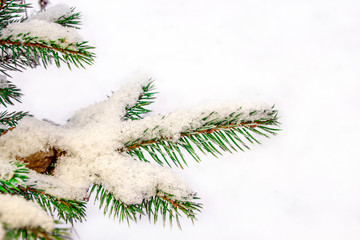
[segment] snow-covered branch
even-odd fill
[[[196,154],[190,143],[185,144],[188,138],[201,150],[212,152],[220,152],[214,147],[215,143],[223,150],[228,150],[226,143],[232,147],[236,142],[248,146],[236,135],[228,135],[229,140],[215,134],[222,132],[228,133],[233,130],[243,133],[243,137],[249,141],[256,140],[249,132],[262,133],[255,128],[267,125],[276,125],[277,114],[270,105],[255,105],[225,104],[214,107],[201,108],[197,110],[183,110],[175,111],[166,116],[162,115],[156,115],[133,121],[124,121],[125,109],[127,105],[135,103],[146,81],[142,80],[133,84],[128,84],[126,88],[115,93],[106,100],[79,111],[64,126],[59,126],[33,118],[25,117],[14,130],[6,134],[0,138],[0,156],[5,159],[29,162],[39,159],[34,165],[42,164],[45,171],[52,164],[51,176],[46,176],[47,180],[39,176],[36,184],[50,194],[55,196],[78,200],[85,199],[87,190],[93,184],[101,184],[117,198],[127,204],[137,204],[160,191],[173,195],[175,199],[181,200],[187,198],[193,194],[180,178],[176,176],[167,169],[147,163],[135,161],[125,153],[139,155],[139,149],[144,149],[154,156],[151,151],[155,149],[162,155],[167,154],[173,158],[173,149],[178,145],[192,153]],[[62,184],[55,183],[48,185],[50,178],[58,179]],[[199,135],[205,136],[199,140]],[[159,142],[161,147],[156,148]]]
[[[155,94],[153,81],[143,77],[127,84],[105,100],[78,111],[63,126],[31,117],[27,112],[0,112],[0,239],[4,236],[15,239],[20,236],[44,239],[61,239],[68,231],[55,226],[52,215],[67,223],[85,220],[85,201],[88,201],[91,193],[96,193],[96,199],[106,214],[113,215],[122,220],[136,220],[140,216],[147,215],[156,222],[159,215],[168,216],[170,223],[174,218],[180,227],[179,216],[183,214],[193,221],[201,206],[195,193],[180,176],[163,165],[172,163],[181,168],[186,164],[184,152],[188,153],[198,162],[200,159],[195,149],[218,156],[222,152],[248,148],[249,143],[258,143],[258,137],[276,133],[278,122],[277,112],[272,105],[260,104],[229,103],[203,107],[192,110],[176,110],[167,115],[161,114],[146,116],[151,111],[146,107],[152,103]],[[21,18],[21,14],[27,6],[13,0],[1,1],[0,10],[0,71],[8,76],[8,72],[41,65],[45,67],[53,61],[59,67],[61,62],[79,67],[85,63],[91,65],[95,59],[91,49],[77,32],[80,14],[65,5],[58,5],[26,18]],[[21,91],[4,76],[0,75],[0,105],[6,107],[16,101],[20,101]],[[153,159],[157,164],[150,163],[149,157]]]
[[[70,67],[71,64],[78,66],[84,67],[83,63],[91,64],[94,59],[94,54],[88,50],[93,48],[88,46],[75,28],[79,23],[77,20],[80,14],[74,13],[74,9],[64,5],[57,5],[45,11],[34,15],[22,21],[18,21],[12,22],[0,29],[0,43],[3,51],[10,51],[12,56],[13,64],[16,64],[16,60],[24,57],[31,62],[40,58],[45,68],[52,58],[56,65],[60,67],[60,62],[64,62]]]
[[[54,224],[53,219],[49,216],[36,204],[30,201],[28,201],[18,196],[4,195],[0,193],[0,222],[6,224],[10,228],[27,228],[25,227],[33,228],[40,227],[49,232],[51,232],[54,228]]]

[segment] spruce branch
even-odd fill
[[[5,223],[4,225],[4,229],[6,232],[5,236],[4,236],[3,240],[21,239],[36,240],[56,240],[71,239],[71,229],[69,228],[64,228],[59,226],[60,222],[58,221],[54,221],[56,225],[52,232],[48,232],[42,228],[41,227],[33,228],[27,228],[15,229],[8,227]]]
[[[15,170],[12,172],[12,176],[6,180],[0,178],[0,193],[3,194],[9,194],[13,195],[19,192],[21,190],[17,187],[22,186],[22,185],[28,178],[27,173],[28,175],[29,171],[25,166],[24,164],[17,162],[10,162],[15,166]]]
[[[19,51],[16,57],[13,56],[13,51],[8,50],[1,48],[0,63],[0,72],[1,72],[7,76],[10,77],[10,75],[6,72],[9,71],[20,71],[25,70],[26,67],[34,68],[40,65],[39,58],[32,57],[32,56],[27,54],[20,49],[17,50]]]
[[[143,115],[152,111],[145,108],[145,106],[147,106],[154,102],[155,96],[158,93],[153,91],[155,90],[154,80],[150,79],[149,79],[148,83],[142,88],[142,92],[139,96],[137,102],[133,105],[129,105],[125,107],[126,113],[124,117],[124,120],[138,120],[143,118],[142,114]]]
[[[0,4],[0,29],[4,28],[8,25],[15,22],[21,21],[21,19],[26,11],[27,8],[30,8],[30,4],[25,4],[18,0],[2,0]]]
[[[183,214],[193,222],[196,218],[195,215],[202,209],[202,204],[191,201],[200,199],[195,196],[190,196],[192,200],[177,200],[173,199],[173,195],[159,191],[157,191],[156,195],[143,200],[141,204],[126,204],[115,198],[113,194],[100,185],[94,184],[91,190],[91,193],[96,192],[95,202],[100,201],[99,208],[103,208],[104,214],[110,217],[117,218],[121,221],[125,221],[126,220],[129,225],[130,220],[135,222],[143,216],[147,215],[150,222],[152,218],[155,224],[158,220],[160,214],[162,216],[164,227],[168,218],[171,227],[174,219],[175,219],[179,228],[181,229],[181,227],[179,219]]]
[[[23,111],[17,112],[13,112],[9,113],[6,111],[2,112],[0,112],[0,136],[4,134],[9,130],[17,125],[18,121],[20,121],[23,117],[27,116],[31,116],[27,113],[29,112],[21,112]]]
[[[57,23],[65,27],[69,27],[77,29],[79,29],[81,28],[77,26],[80,25],[81,25],[81,20],[80,22],[81,16],[80,12],[75,12],[75,8],[71,8],[71,14],[69,15],[64,15],[60,17],[56,20],[56,24]]]
[[[251,121],[241,121],[242,114],[234,112],[225,118],[210,118],[215,112],[204,117],[202,126],[194,129],[189,129],[180,133],[180,138],[175,141],[171,138],[165,138],[145,140],[138,139],[125,144],[125,147],[118,149],[119,152],[126,152],[130,155],[147,162],[149,161],[144,153],[147,152],[154,161],[161,165],[165,163],[171,167],[170,161],[177,167],[183,168],[183,165],[187,165],[183,152],[184,150],[188,153],[199,163],[201,157],[195,152],[195,147],[199,149],[203,154],[209,153],[216,157],[221,154],[221,151],[230,152],[239,150],[250,149],[249,144],[260,143],[256,136],[263,136],[269,138],[269,135],[275,135],[280,130],[277,126],[279,125],[277,111],[274,110],[268,113],[267,117]],[[151,130],[147,129],[146,131],[161,131],[161,125],[156,128]],[[258,112],[255,110],[249,114],[252,115]]]
[[[6,87],[2,88],[0,88],[0,104],[1,104],[5,107],[8,105],[6,104],[14,105],[14,104],[12,100],[14,100],[18,102],[21,102],[20,99],[22,95],[21,90],[9,81],[5,80],[7,82]],[[1,120],[1,116],[0,114],[0,118]]]
[[[21,195],[28,200],[31,200],[38,203],[40,206],[52,216],[57,216],[61,220],[65,221],[65,223],[70,223],[73,225],[74,222],[82,222],[86,217],[86,203],[81,201],[70,200],[62,198],[58,198],[46,193],[42,190],[30,187],[23,187],[18,189],[20,190],[19,195]]]
[[[8,180],[0,179],[0,194],[4,194],[19,195],[23,197],[28,200],[35,202],[45,211],[49,214],[54,217],[56,215],[60,220],[64,220],[66,224],[67,223],[81,222],[85,220],[86,214],[86,206],[85,202],[83,202],[61,198],[58,198],[44,192],[43,190],[35,188],[35,186],[28,186],[25,184],[29,178],[28,176],[29,170],[24,163],[14,162],[13,163],[17,168],[13,171],[13,175]]]
[[[79,43],[67,43],[65,46],[60,44],[55,41],[51,41],[39,40],[35,37],[28,37],[27,34],[23,34],[16,36],[22,38],[18,39],[12,40],[11,35],[6,38],[0,38],[0,44],[2,52],[12,52],[12,57],[13,63],[16,64],[16,60],[25,57],[29,62],[33,62],[35,58],[36,59],[40,59],[45,69],[50,62],[51,64],[51,59],[53,59],[57,67],[60,67],[61,62],[65,62],[70,69],[72,64],[78,67],[86,68],[83,64],[84,63],[92,65],[94,60],[95,54],[89,51],[95,47],[88,46],[86,41]]]
[[[26,55],[23,53],[18,55],[18,58],[13,58],[10,53],[8,53],[3,51],[1,52],[0,61],[0,71],[1,73],[6,75],[7,76],[11,76],[6,72],[9,71],[20,71],[20,72],[25,69],[25,67],[35,68],[36,67],[40,64],[38,59],[33,58],[29,57],[30,58],[23,57]]]

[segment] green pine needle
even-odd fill
[[[72,14],[68,16],[62,16],[57,19],[56,22],[57,23],[65,27],[69,27],[79,29],[78,25],[81,25],[81,20],[80,22],[81,16],[82,15],[78,12],[75,12],[75,8],[71,8],[71,10]]]
[[[66,64],[69,68],[73,65],[79,68],[85,68],[84,64],[91,65],[94,63],[95,54],[90,51],[95,47],[88,46],[86,41],[79,43],[69,43],[65,46],[60,45],[58,42],[52,41],[38,40],[37,37],[29,37],[28,34],[20,34],[15,40],[11,40],[11,35],[6,38],[0,38],[0,43],[2,55],[3,57],[5,55],[7,66],[11,64],[15,67],[19,64],[26,62],[26,66],[38,64],[40,61],[45,69],[53,60],[57,67],[60,67],[62,62]],[[10,52],[12,62],[8,60],[9,52]]]
[[[195,161],[200,162],[200,158],[196,151],[199,150],[204,154],[208,153],[216,157],[224,152],[243,151],[246,149],[250,149],[249,144],[261,144],[257,137],[270,137],[270,135],[276,135],[279,130],[278,126],[279,124],[276,109],[269,113],[267,117],[253,121],[239,121],[240,114],[231,113],[228,117],[220,119],[214,119],[207,121],[214,112],[203,118],[205,122],[201,127],[181,132],[180,137],[176,142],[171,139],[154,139],[143,141],[139,139],[126,143],[124,148],[118,149],[119,152],[126,152],[130,155],[136,157],[142,161],[149,162],[148,155],[157,163],[161,165],[167,164],[169,166],[175,165],[177,167],[183,168],[187,163],[185,160],[184,153],[187,152]],[[156,129],[147,131],[159,131],[160,126]]]
[[[5,27],[9,24],[20,21],[24,14],[26,10],[26,8],[30,8],[30,4],[22,4],[21,1],[15,0],[4,0],[6,1],[1,1],[0,6],[0,30]]]
[[[60,226],[59,227],[60,223],[59,221],[54,221],[56,225],[55,226],[54,230],[52,232],[48,232],[41,228],[42,227],[32,228],[27,228],[15,229],[8,227],[5,223],[4,226],[5,232],[6,232],[4,237],[3,240],[23,239],[32,240],[56,240],[71,239],[71,228],[65,228]]]
[[[43,190],[32,188],[26,187],[28,188],[20,188],[19,196],[20,194],[27,199],[33,201],[37,203],[46,211],[52,216],[57,216],[61,220],[72,225],[76,222],[82,222],[86,217],[86,203],[81,201],[70,200],[62,198],[58,198],[45,193]]]
[[[177,221],[177,226],[181,229],[180,221],[179,220],[182,215],[183,214],[193,222],[196,218],[195,215],[202,209],[202,204],[193,202],[192,200],[198,200],[197,196],[191,196],[191,200],[173,200],[173,196],[170,194],[158,191],[156,195],[146,199],[145,198],[141,204],[126,204],[115,198],[113,194],[105,189],[102,185],[93,185],[91,192],[92,193],[96,192],[95,201],[100,203],[99,208],[103,208],[104,214],[117,219],[121,222],[126,221],[129,225],[131,221],[137,222],[142,216],[147,215],[151,222],[151,218],[155,224],[158,220],[160,215],[162,216],[164,227],[167,219],[172,227],[173,219]]]
[[[0,179],[0,194],[4,194],[19,195],[24,197],[25,199],[33,201],[37,203],[47,212],[52,216],[56,215],[60,220],[64,220],[66,224],[67,223],[81,222],[85,219],[86,215],[86,206],[85,202],[81,202],[73,200],[69,200],[61,198],[57,198],[48,194],[44,193],[44,191],[33,187],[29,187],[24,184],[28,179],[27,175],[30,171],[26,168],[26,164],[22,164],[18,162],[12,162],[16,167],[13,174],[8,180]]]
[[[124,115],[124,120],[137,120],[142,119],[144,114],[151,112],[151,111],[144,107],[147,106],[154,102],[153,100],[157,97],[154,96],[158,93],[153,91],[155,90],[154,80],[150,79],[149,79],[148,83],[142,88],[142,92],[139,96],[137,102],[132,106],[128,106],[125,108],[126,112],[125,117]]]
[[[0,88],[0,104],[6,107],[8,105],[6,104],[14,105],[13,101],[11,100],[14,100],[18,102],[21,102],[20,99],[22,95],[21,90],[19,89],[13,84],[9,81],[7,81],[8,85],[6,88]]]
[[[12,162],[12,163],[16,168],[13,172],[12,176],[7,176],[10,177],[6,180],[2,179],[0,179],[0,194],[9,194],[14,195],[20,192],[19,186],[20,188],[24,182],[28,180],[27,173],[28,175],[29,171],[25,166],[25,165],[18,162]]]
[[[0,112],[0,134],[1,134],[9,130],[9,128],[15,127],[20,120],[24,117],[27,116],[32,116],[27,113],[29,112],[25,112],[19,111],[21,112],[15,112],[9,113],[6,111],[2,112]],[[0,99],[1,101],[1,97]]]

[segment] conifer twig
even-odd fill
[[[23,57],[31,61],[34,59],[41,59],[44,67],[46,67],[50,61],[50,59],[54,59],[56,66],[60,67],[60,63],[61,61],[67,64],[70,69],[70,65],[73,64],[77,67],[81,66],[81,67],[85,68],[82,62],[86,63],[90,65],[93,63],[95,55],[87,50],[94,48],[85,44],[88,42],[76,43],[69,43],[67,48],[62,47],[54,42],[40,42],[32,41],[31,42],[32,38],[28,38],[26,42],[14,41],[7,39],[0,39],[0,45],[3,52],[10,50],[12,53],[12,57],[14,61],[14,64],[16,64],[16,59]],[[76,50],[73,49],[74,46]]]
[[[40,227],[34,228],[26,227],[28,228],[11,228],[4,224],[4,228],[6,232],[4,239],[4,240],[11,239],[17,239],[50,240],[56,240],[71,239],[71,229],[58,226],[61,223],[58,221],[54,221],[57,225],[55,229],[51,232],[48,232]]]
[[[149,79],[148,83],[143,87],[142,86],[142,91],[139,96],[135,104],[130,106],[129,104],[125,109],[126,113],[124,117],[124,120],[137,120],[142,119],[144,114],[151,112],[152,111],[144,107],[147,106],[154,102],[155,96],[158,93],[153,91],[155,90],[154,80],[150,79]]]
[[[28,180],[28,176],[29,171],[25,164],[17,162],[12,162],[16,167],[10,179],[6,180],[0,179],[0,194],[18,195],[22,196],[26,199],[36,202],[47,212],[52,216],[54,216],[56,212],[58,218],[63,220],[72,224],[77,221],[82,222],[86,216],[85,212],[86,208],[85,202],[81,202],[62,198],[58,198],[46,193],[42,190],[34,187],[28,186],[25,184]]]
[[[181,226],[178,218],[181,217],[181,212],[192,221],[196,220],[195,214],[201,211],[202,205],[203,204],[192,202],[199,199],[197,196],[192,196],[192,201],[184,199],[185,200],[173,200],[171,194],[165,193],[158,191],[155,196],[144,199],[141,204],[125,204],[120,200],[115,198],[113,194],[105,189],[102,185],[94,184],[91,190],[91,193],[96,192],[95,202],[100,201],[99,208],[103,208],[104,213],[114,217],[119,219],[119,221],[126,221],[130,224],[130,220],[136,222],[142,216],[147,215],[150,221],[152,218],[155,224],[159,218],[159,214],[161,214],[163,219],[163,224],[165,225],[167,217],[171,226],[174,217],[180,230]]]
[[[269,134],[274,135],[279,131],[278,124],[277,110],[272,110],[266,118],[251,121],[245,120],[243,121],[239,120],[240,114],[231,113],[228,117],[207,121],[210,115],[204,118],[204,122],[201,127],[181,132],[179,139],[174,139],[170,137],[166,138],[159,138],[147,140],[139,139],[126,143],[124,147],[118,149],[119,152],[126,152],[132,156],[134,156],[143,161],[149,161],[144,153],[147,152],[154,161],[161,165],[165,163],[171,167],[170,161],[178,167],[183,168],[183,164],[187,165],[182,150],[184,150],[192,156],[195,160],[199,162],[200,158],[193,147],[197,147],[204,154],[209,153],[216,157],[223,151],[230,152],[239,150],[244,151],[245,148],[249,149],[248,143],[260,143],[254,135],[260,136],[269,137]],[[161,131],[161,126],[157,126],[156,131]]]

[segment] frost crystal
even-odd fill
[[[7,224],[8,227],[13,228],[33,228],[40,227],[49,232],[53,230],[54,226],[53,219],[43,210],[34,202],[28,201],[23,198],[18,196],[6,195],[0,195],[0,222]]]

